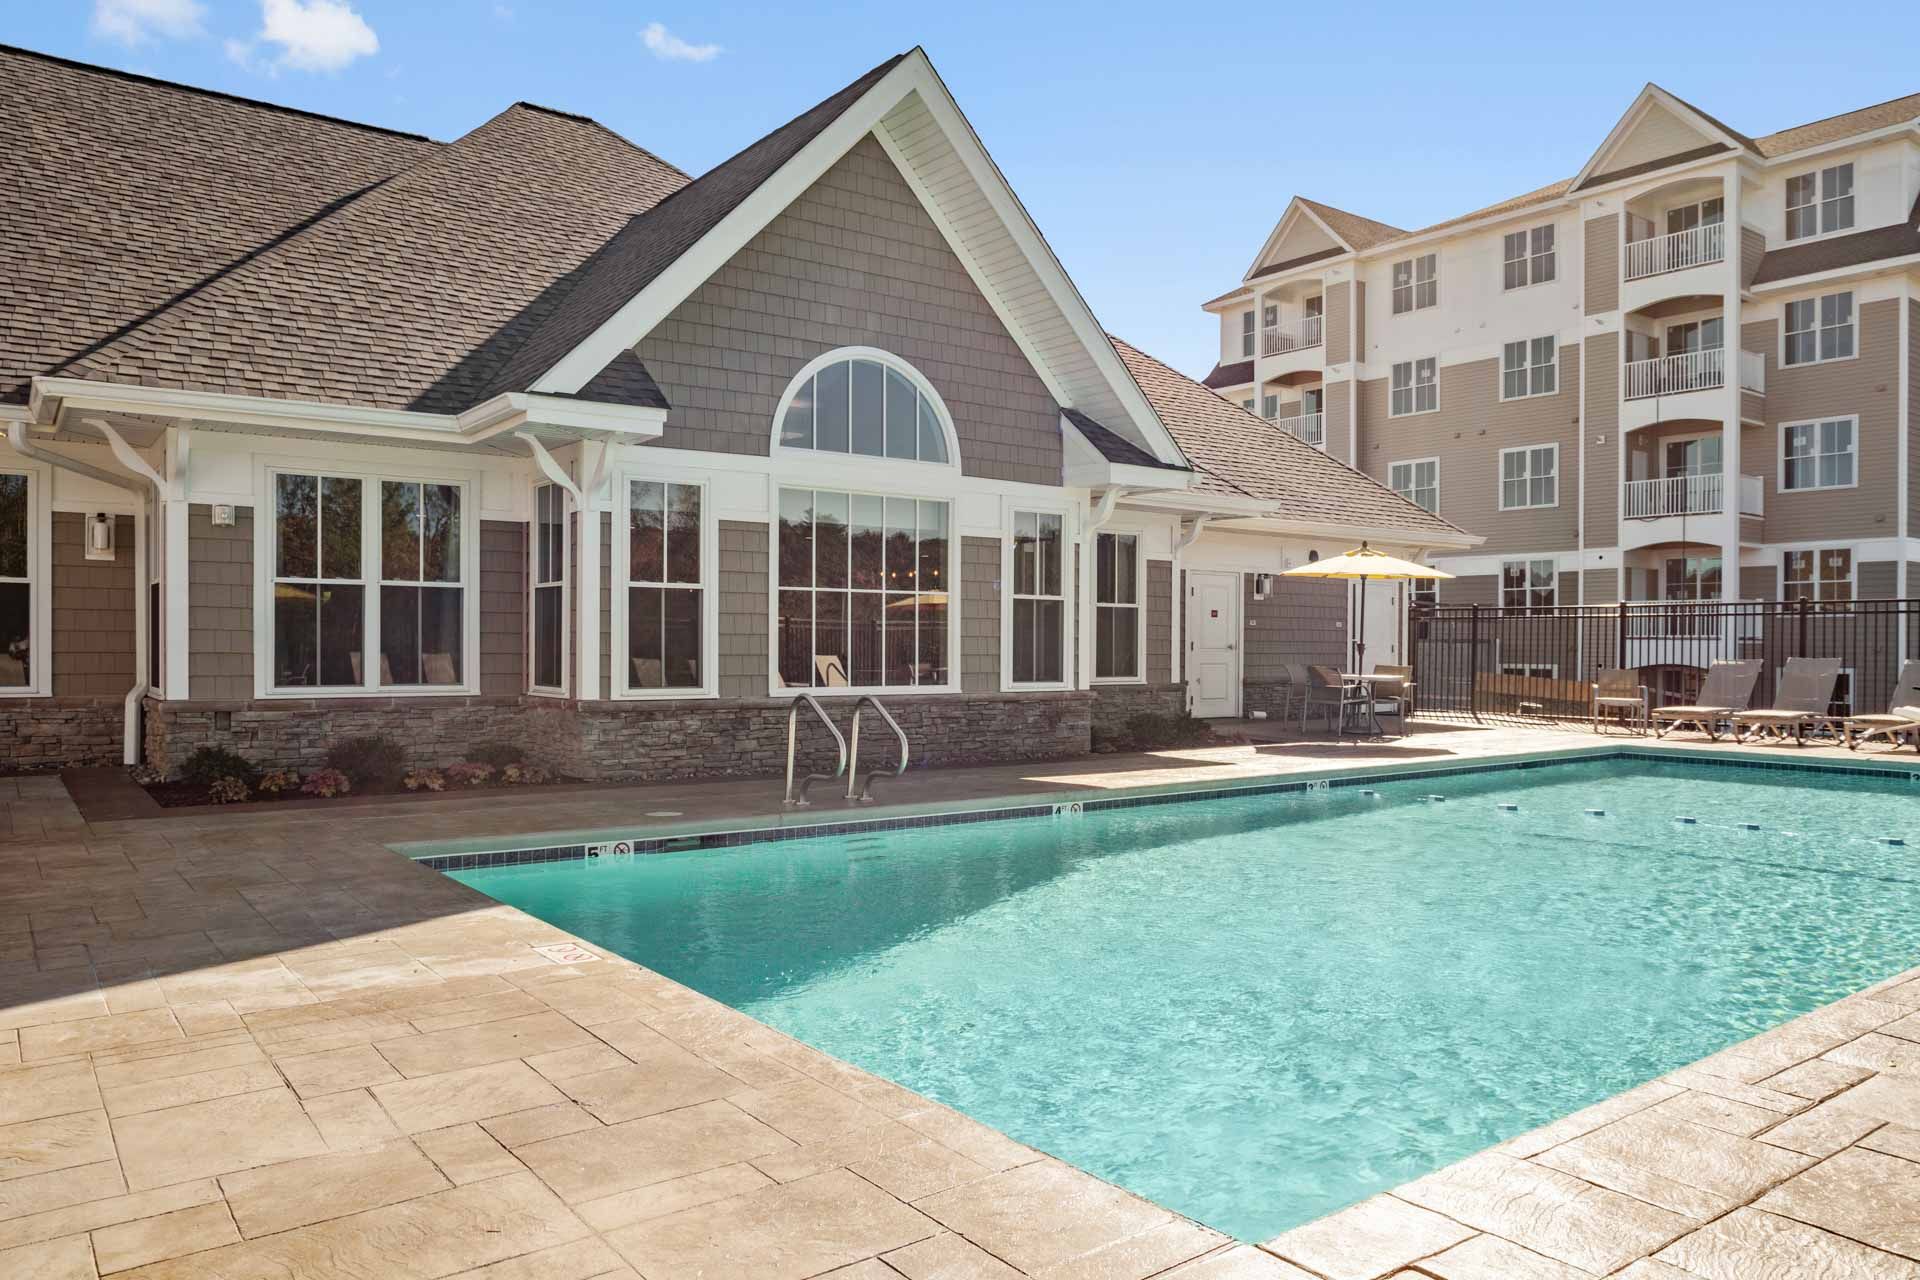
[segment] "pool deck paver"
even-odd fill
[[[657,824],[832,820],[843,809],[829,800],[795,820],[766,780],[465,797],[446,801],[86,822],[56,778],[0,779],[0,1275],[42,1277],[408,1277],[483,1280],[834,1276],[842,1280],[1587,1280],[1750,1280],[1811,1275],[1847,1280],[1920,1280],[1920,968],[1259,1246],[1239,1244],[586,943],[590,961],[560,964],[535,948],[577,939],[405,860],[388,843]],[[1257,742],[1146,755],[908,775],[867,815],[1145,786],[1243,782],[1312,770],[1467,760],[1564,748],[1653,743],[1534,729],[1426,726],[1402,743]],[[1857,762],[1866,757],[1815,747],[1766,756]]]

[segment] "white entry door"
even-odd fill
[[[1369,581],[1365,588],[1364,632],[1356,638],[1365,642],[1364,668],[1369,672],[1379,665],[1399,666],[1406,665],[1402,657],[1403,648],[1401,603],[1407,584],[1397,581]]]
[[[1240,574],[1232,572],[1190,571],[1187,575],[1189,590],[1186,632],[1188,643],[1186,678],[1192,715],[1203,718],[1236,716],[1240,711]]]

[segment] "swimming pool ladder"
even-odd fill
[[[878,700],[870,695],[862,695],[856,703],[852,722],[850,755],[852,760],[846,798],[857,803],[870,803],[874,800],[870,793],[872,782],[883,770],[870,770],[856,797],[855,789],[859,779],[859,749],[861,718],[865,708],[870,706],[892,732],[899,746],[898,762],[890,771],[890,776],[897,777],[904,773],[909,764],[910,750],[908,738],[896,720]]]
[[[787,733],[786,784],[784,805],[788,807],[806,807],[811,805],[805,794],[814,781],[836,779],[847,772],[849,756],[847,742],[817,699],[810,694],[800,694],[794,699],[789,711]],[[796,781],[796,757],[799,714],[803,707],[810,709],[831,735],[836,745],[838,756],[837,767],[830,773],[810,773]]]

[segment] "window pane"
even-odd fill
[[[665,687],[666,679],[662,631],[664,604],[662,597],[670,593],[659,587],[630,587],[628,592],[629,688],[654,689]]]
[[[317,611],[314,586],[283,583],[274,584],[274,682],[277,687],[311,686],[317,683],[318,661]]]
[[[1030,595],[1036,592],[1039,579],[1037,529],[1039,516],[1029,512],[1018,512],[1015,516],[1015,525],[1013,551],[1013,592]]]
[[[560,688],[562,683],[561,654],[562,619],[564,589],[558,585],[539,587],[534,594],[534,685],[544,688]]]
[[[849,677],[848,620],[848,594],[841,591],[818,591],[815,595],[815,625],[812,661],[815,685],[821,687],[848,687],[851,682]]]
[[[421,576],[421,496],[419,484],[387,481],[381,484],[381,577],[388,580],[419,581]]]
[[[1062,588],[1062,518],[1055,513],[1038,517],[1038,535],[1040,547],[1040,573],[1037,590],[1044,595],[1060,595]]]
[[[1037,606],[1036,641],[1036,680],[1046,682],[1059,682],[1064,680],[1064,632],[1065,606],[1063,600],[1040,601]]]
[[[422,683],[420,664],[420,630],[421,588],[406,586],[382,586],[381,591],[381,667],[379,681],[382,685],[413,685]]]
[[[1042,678],[1036,675],[1039,644],[1038,600],[1017,597],[1013,602],[1012,641],[1012,680],[1021,683],[1030,683]]]
[[[852,499],[852,513],[853,521],[851,586],[857,589],[875,590],[883,586],[884,508],[883,498],[856,494]],[[868,683],[878,683],[877,679]]]
[[[24,578],[28,576],[29,488],[28,477],[21,475],[0,475],[0,578]]]
[[[912,459],[916,457],[917,422],[916,417],[918,394],[911,382],[903,375],[892,369],[885,369],[885,452],[889,458]]]
[[[665,591],[664,644],[667,688],[698,688],[701,681],[700,671],[703,592],[683,589]]]
[[[811,586],[813,563],[812,490],[782,489],[780,498],[779,567],[779,582],[781,586],[802,587]]]
[[[318,484],[317,477],[285,474],[276,477],[276,576],[309,578],[317,576]]]
[[[462,683],[464,662],[464,591],[456,587],[421,588],[420,629],[421,683],[431,685],[457,685]]]
[[[359,579],[362,574],[362,481],[328,477],[321,481],[320,501],[321,577],[334,579]]]
[[[698,486],[674,484],[669,487],[670,510],[668,514],[667,545],[667,581],[696,584],[700,579],[701,553],[701,491]]]
[[[947,584],[945,574],[947,543],[947,507],[943,502],[920,501],[918,505],[918,538],[919,590],[924,593],[945,592]]]
[[[462,578],[460,539],[460,490],[456,485],[428,484],[423,486],[422,579],[431,582],[459,582]]]
[[[563,504],[560,487],[549,484],[540,486],[536,491],[536,522],[535,541],[536,563],[535,582],[557,582],[562,578],[564,567],[563,521]]]
[[[815,379],[816,399],[815,407],[816,448],[827,451],[846,452],[849,444],[848,413],[849,379],[847,362],[837,362],[820,370]]]
[[[1129,678],[1137,676],[1137,634],[1138,612],[1135,608],[1097,608],[1095,647],[1095,676],[1106,678]]]
[[[925,685],[945,684],[948,679],[946,650],[948,602],[944,593],[922,593],[917,600],[917,642],[918,648],[917,683]]]
[[[629,499],[629,577],[632,582],[660,582],[665,569],[665,486],[658,482],[630,482]]]
[[[852,363],[852,453],[880,457],[886,452],[884,399],[885,370],[877,362],[855,359]]]
[[[851,652],[849,667],[851,682],[858,687],[877,687],[883,682],[883,650],[884,642],[882,630],[883,598],[878,592],[855,592],[851,594],[849,644]]]
[[[0,687],[25,687],[31,684],[31,587],[23,583],[0,583]]]
[[[885,581],[886,589],[912,591],[916,585],[916,555],[915,544],[917,517],[914,500],[887,498],[885,507],[886,519]]]
[[[1137,538],[1134,534],[1122,535],[1113,535],[1115,546],[1115,593],[1112,599],[1114,603],[1138,603],[1137,562]]]
[[[916,660],[915,641],[915,620],[916,597],[911,594],[890,593],[885,598],[884,684],[888,686],[906,686],[915,683]]]
[[[919,440],[918,455],[921,460],[944,463],[948,460],[945,439],[936,414],[930,402],[922,396],[918,401]]]
[[[814,405],[815,379],[810,378],[796,390],[782,423],[781,442],[783,446],[812,449],[815,445],[814,430]]]
[[[848,537],[849,499],[847,494],[820,492],[815,495],[815,584],[824,588],[844,588],[848,581]]]
[[[776,623],[779,671],[782,680],[787,687],[810,687],[813,682],[812,656],[813,652],[812,615],[813,593],[801,591],[780,591],[778,598],[778,612]]]
[[[319,683],[328,686],[363,684],[362,666],[365,643],[363,623],[364,593],[361,586],[324,585],[319,588]]]

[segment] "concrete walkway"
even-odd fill
[[[0,780],[0,1277],[474,1277],[557,1280],[603,1276],[961,1280],[973,1277],[1577,1280],[1581,1277],[1920,1277],[1920,969],[1640,1088],[1256,1248],[1233,1242],[405,860],[388,843],[609,826],[718,824],[777,814],[777,784],[756,781],[85,823],[56,779]],[[1444,726],[1387,744],[1258,743],[1173,753],[908,775],[887,794],[895,805],[938,808],[1007,796],[1253,779],[1283,773],[1596,745],[1592,734]],[[842,811],[824,797],[807,822]]]

